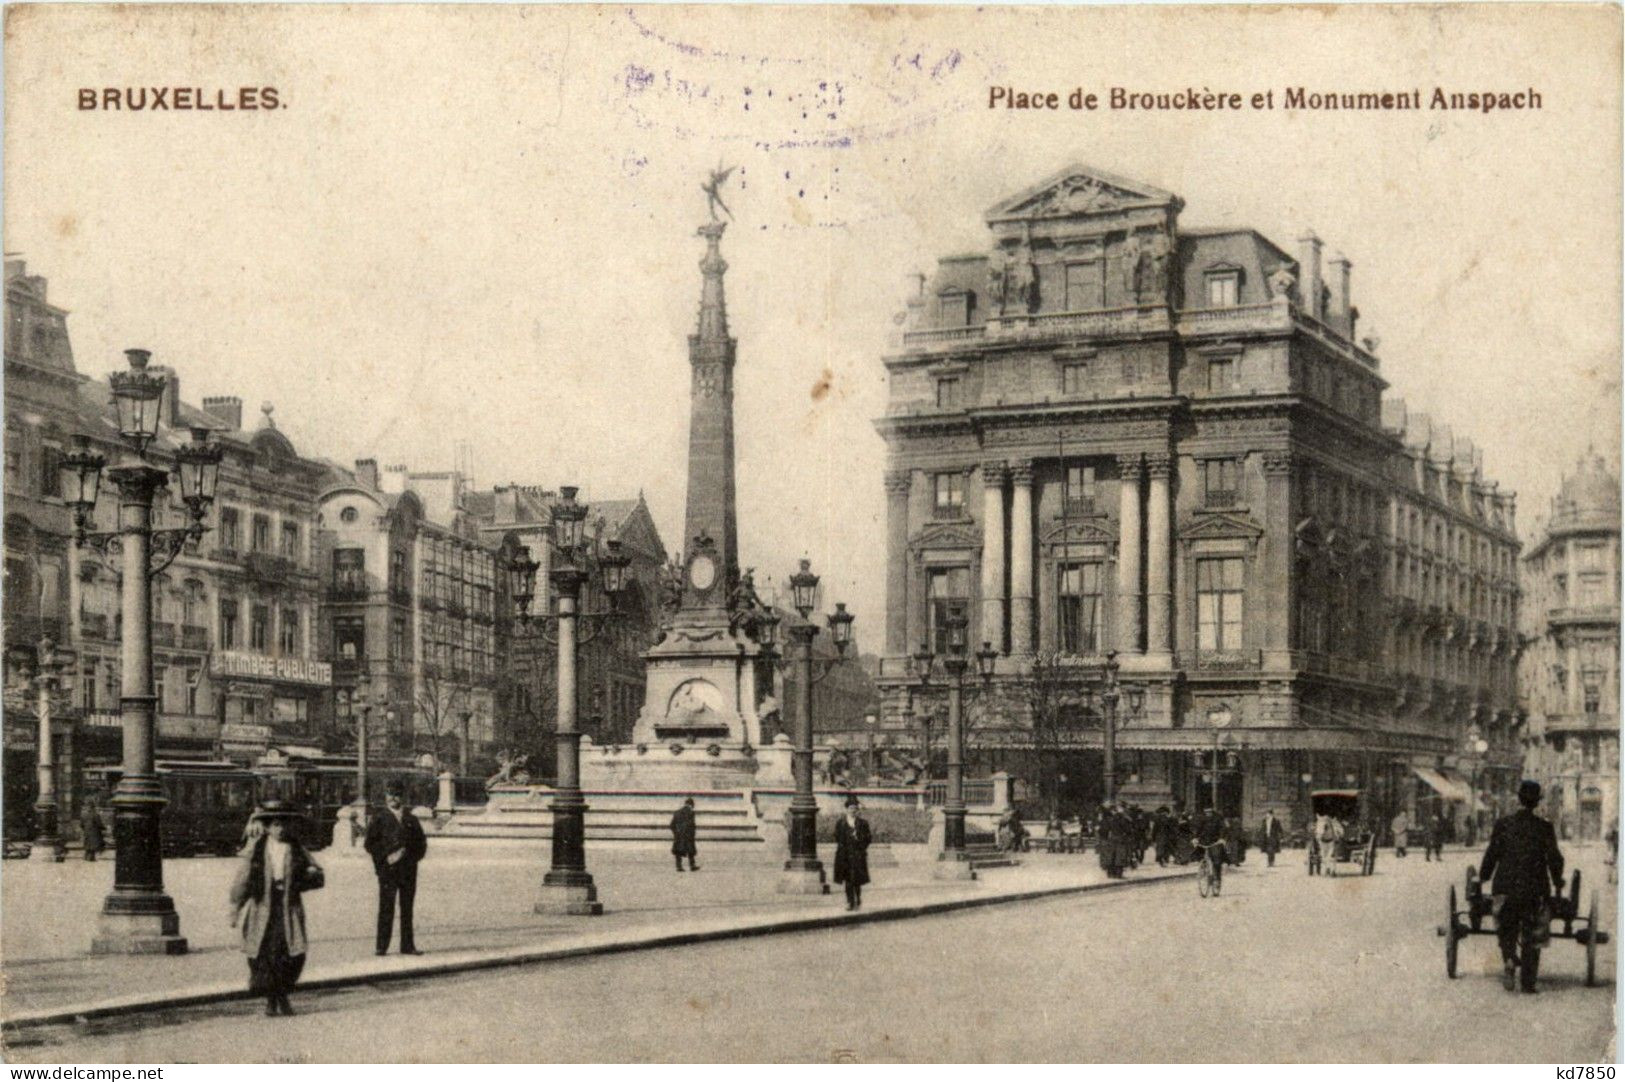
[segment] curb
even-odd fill
[[[321,991],[573,959],[695,944],[793,933],[840,926],[878,923],[1105,890],[1127,889],[1181,881],[1196,874],[1184,871],[1151,879],[1119,880],[914,904],[866,912],[834,912],[721,928],[628,936],[620,941],[551,948],[518,948],[486,953],[464,952],[462,956],[383,971],[338,974],[304,980],[298,986],[301,991]],[[8,1038],[38,1028],[242,1000],[256,1000],[262,997],[234,984],[153,996],[19,1013],[0,1022],[0,1033]]]

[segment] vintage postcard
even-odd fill
[[[1610,5],[1250,6],[38,5],[5,10],[4,863],[0,867],[0,1035],[8,1063],[1065,1062],[1595,1063],[1615,1060],[1620,679],[1621,9]]]

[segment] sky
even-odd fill
[[[1515,492],[1526,528],[1588,445],[1616,459],[1620,427],[1619,11],[1603,8],[900,9],[607,7],[105,7],[7,8],[4,239],[65,309],[80,370],[102,375],[136,345],[178,370],[186,399],[235,393],[252,419],[263,401],[303,454],[444,470],[466,455],[477,483],[581,484],[588,500],[645,494],[669,549],[680,548],[686,464],[687,340],[697,309],[706,170],[737,165],[724,196],[735,216],[723,241],[731,328],[739,341],[736,398],[741,557],[761,581],[786,576],[803,555],[858,616],[859,642],[883,627],[883,445],[872,424],[885,410],[884,356],[910,273],[986,244],[985,209],[1074,162],[1179,193],[1183,226],[1253,226],[1290,250],[1306,227],[1353,261],[1353,297],[1394,394],[1482,446],[1487,475]],[[1540,92],[1539,111],[1022,111],[987,108],[990,88],[1172,91],[1413,90]],[[128,112],[78,108],[83,87],[277,88],[278,110]]]

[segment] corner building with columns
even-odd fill
[[[1062,810],[1083,810],[1101,799],[1104,733],[1099,694],[1108,651],[1116,651],[1122,687],[1115,770],[1120,798],[1146,806],[1219,807],[1250,822],[1266,807],[1301,822],[1313,788],[1362,788],[1371,816],[1415,807],[1437,786],[1456,792],[1448,770],[1460,738],[1453,716],[1400,709],[1390,615],[1396,518],[1408,500],[1403,435],[1385,428],[1376,343],[1357,344],[1349,262],[1306,233],[1292,254],[1251,229],[1180,229],[1178,196],[1077,165],[991,208],[989,250],[942,259],[934,276],[917,278],[900,337],[886,359],[890,404],[877,426],[888,445],[886,642],[879,677],[887,729],[942,734],[944,679],[918,680],[911,653],[945,653],[950,613],[968,615],[972,650],[985,640],[1000,654],[991,682],[967,678],[966,737],[969,772],[1055,777]],[[1470,497],[1459,525],[1512,560],[1511,495],[1497,494],[1507,513],[1474,517]],[[1493,492],[1471,468],[1459,483]],[[1511,604],[1497,618],[1515,627]]]

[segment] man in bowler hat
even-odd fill
[[[861,887],[870,881],[866,854],[872,838],[868,822],[859,815],[859,802],[856,796],[848,796],[845,805],[845,815],[835,823],[836,851],[834,865],[834,881],[844,884],[848,910],[857,910],[861,905]]]
[[[1497,913],[1497,935],[1503,960],[1503,986],[1509,991],[1515,990],[1514,978],[1519,962],[1519,940],[1522,935],[1525,946],[1520,977],[1524,993],[1537,992],[1538,953],[1527,946],[1544,938],[1547,904],[1553,888],[1562,889],[1564,864],[1552,823],[1534,813],[1542,795],[1539,783],[1525,779],[1518,789],[1519,811],[1496,821],[1480,869],[1481,881],[1493,881],[1492,897],[1500,903]]]
[[[404,789],[397,784],[388,788],[385,811],[372,817],[368,826],[364,846],[373,861],[379,885],[379,901],[375,951],[380,956],[387,953],[392,935],[397,898],[400,911],[400,953],[410,955],[422,953],[415,948],[413,929],[413,909],[417,879],[417,867],[426,852],[426,838],[421,826],[404,803]]]

